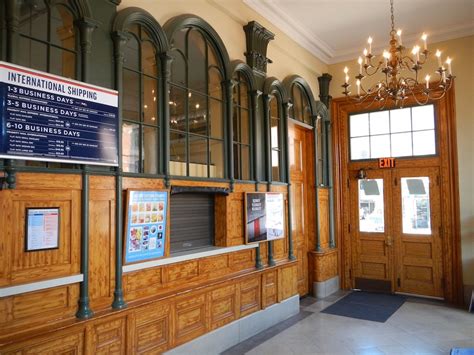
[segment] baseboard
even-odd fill
[[[208,355],[215,354],[219,354],[229,348],[299,313],[299,295],[295,295],[279,303],[228,324],[211,332],[205,334],[189,342],[168,351],[164,354],[171,355],[188,355],[193,354],[200,355],[204,354]]]
[[[317,298],[324,298],[336,292],[340,289],[340,281],[339,276],[336,276],[332,278],[322,282],[313,282],[313,295]]]

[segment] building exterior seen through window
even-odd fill
[[[276,95],[270,100],[270,122],[271,130],[270,134],[271,144],[271,155],[272,177],[272,181],[281,181],[282,176],[281,173],[282,166],[281,133],[281,104]]]
[[[366,113],[350,115],[349,119],[350,133],[350,160],[361,160],[378,158],[383,157],[404,157],[434,155],[437,154],[436,141],[436,134],[434,110],[434,105],[428,105],[391,110],[377,111]]]

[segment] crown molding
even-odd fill
[[[337,51],[326,42],[319,38],[303,27],[279,8],[277,4],[267,0],[243,0],[243,2],[287,35],[293,40],[312,54],[326,64],[333,64],[354,59],[354,60],[362,53],[364,42],[357,47],[338,50]],[[428,49],[431,44],[463,37],[474,35],[474,23],[469,22],[461,24],[457,24],[428,33]],[[418,41],[421,33],[404,36],[403,40],[404,45],[410,47]],[[388,47],[388,39],[386,43],[373,46],[373,53],[381,53]]]
[[[300,45],[327,65],[334,54],[334,49],[324,41],[319,38],[305,29],[291,18],[274,4],[266,1],[258,0],[243,0],[244,3],[258,13]]]

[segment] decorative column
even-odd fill
[[[79,306],[75,317],[82,319],[86,319],[93,316],[93,312],[90,308],[89,291],[89,189],[90,172],[88,165],[81,165],[82,173],[81,209],[81,272],[83,275],[83,280],[80,285],[80,289]],[[92,43],[92,34],[98,23],[90,19],[82,18],[75,23],[79,27],[81,54],[81,80],[88,83],[88,77],[89,61]]]
[[[329,112],[327,108],[330,99],[329,92],[329,84],[332,77],[328,74],[324,74],[318,78],[320,88],[320,97],[321,101],[316,102],[317,112],[319,117],[318,122],[321,126],[320,133],[321,131],[322,155],[323,167],[321,181],[316,180],[316,196],[318,209],[316,213],[318,225],[318,234],[315,251],[311,253],[313,266],[313,292],[315,297],[325,297],[339,289],[338,260],[338,251],[335,247],[333,208],[332,185],[332,178],[330,154],[331,150],[330,131],[330,121]],[[319,234],[323,230],[329,230],[323,235]],[[315,124],[315,136],[317,133],[317,128]],[[321,227],[324,223],[325,228]],[[317,179],[319,178],[319,174],[317,174]]]
[[[297,260],[294,254],[292,232],[292,219],[291,188],[290,170],[289,157],[289,148],[288,139],[289,135],[288,130],[288,124],[289,110],[292,105],[289,101],[284,104],[284,112],[285,122],[284,127],[285,145],[284,150],[285,154],[286,174],[287,187],[287,191],[288,221],[287,225],[288,233],[288,260]]]
[[[159,88],[161,92],[160,95],[161,99],[159,105],[161,116],[161,129],[162,133],[161,138],[162,140],[163,154],[161,154],[162,160],[162,171],[164,175],[165,187],[170,188],[170,173],[169,168],[170,146],[170,127],[169,116],[170,118],[169,109],[169,82],[171,74],[171,66],[173,57],[172,57],[166,53],[161,53],[160,57],[162,76],[159,80]]]
[[[113,34],[115,66],[115,89],[119,91],[118,102],[119,109],[118,124],[118,154],[119,164],[115,172],[116,188],[115,193],[116,197],[115,210],[116,229],[115,242],[115,278],[114,299],[112,304],[112,308],[117,309],[122,309],[128,307],[123,296],[122,273],[123,245],[123,199],[122,176],[122,116],[121,112],[122,102],[122,96],[121,89],[123,85],[123,77],[122,73],[124,56],[123,49],[128,40],[128,36],[124,33],[117,32]]]
[[[227,172],[230,183],[230,191],[233,192],[235,183],[234,174],[234,163],[233,140],[233,124],[226,121],[225,124],[226,125],[227,139],[228,144],[226,146],[227,151],[224,156],[229,157],[229,159],[226,163]],[[225,109],[227,113],[226,117],[230,117],[232,120],[233,114],[232,93],[234,84],[233,80],[229,79],[222,83],[226,98],[225,103]]]
[[[6,0],[6,31],[7,37],[6,41],[7,45],[6,60],[11,63],[17,63],[17,52],[16,48],[18,47],[19,39],[19,3],[14,0]],[[10,159],[5,159],[4,161],[5,179],[7,183],[7,189],[16,189],[16,172],[15,168],[14,161]]]
[[[246,50],[245,55],[247,64],[252,68],[256,82],[257,89],[251,93],[251,102],[254,116],[252,117],[253,121],[252,139],[253,143],[253,177],[255,180],[255,190],[258,191],[260,182],[259,159],[258,153],[262,151],[259,147],[260,137],[265,136],[264,142],[268,142],[268,137],[266,137],[268,132],[267,123],[264,118],[269,115],[264,114],[269,108],[268,103],[269,97],[263,97],[263,108],[259,108],[258,101],[262,91],[267,71],[267,64],[272,62],[267,56],[267,48],[270,41],[274,39],[274,34],[255,21],[252,21],[243,27],[246,37]],[[267,190],[271,189],[271,177],[268,171],[268,163],[270,163],[270,173],[271,175],[271,161],[267,151],[268,144],[266,144],[264,151],[263,161],[265,161],[264,168],[265,174],[267,181]],[[268,242],[268,261],[270,266],[275,264],[273,257],[273,247],[272,242]],[[256,250],[256,267],[259,268],[263,267],[260,252],[260,243]]]

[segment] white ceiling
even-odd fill
[[[249,6],[276,26],[290,37],[324,62],[330,64],[356,58],[367,45],[367,39],[370,34],[374,38],[373,51],[377,53],[388,46],[390,27],[390,0],[242,0]],[[402,39],[404,45],[413,45],[425,31],[428,35],[428,48],[430,43],[468,36],[474,34],[474,0],[394,0],[395,18],[395,29],[403,29]]]

